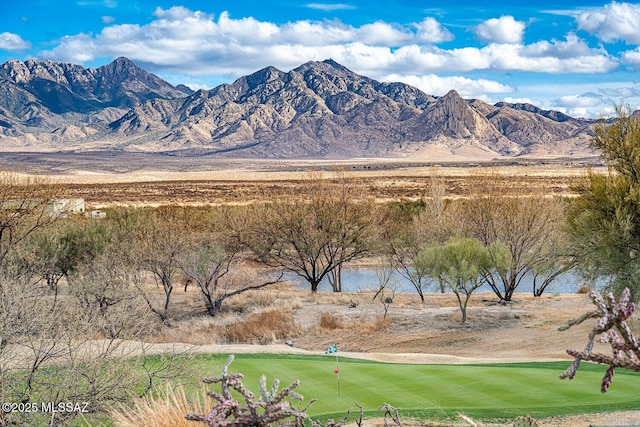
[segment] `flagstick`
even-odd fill
[[[340,373],[338,359],[338,354],[336,351],[336,362],[337,378],[338,396],[340,396]]]

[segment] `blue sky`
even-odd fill
[[[358,73],[383,81],[400,81],[411,84],[432,95],[440,96],[454,88],[465,98],[478,98],[490,103],[501,101],[531,103],[542,108],[558,110],[576,117],[612,116],[616,105],[627,105],[640,110],[640,3],[581,1],[552,2],[548,0],[533,2],[504,1],[486,2],[463,0],[444,1],[314,0],[299,2],[289,0],[224,2],[212,0],[32,0],[4,1],[0,3],[0,63],[13,59],[45,59],[80,64],[94,69],[122,55],[173,84],[184,83],[195,89],[213,87],[270,65],[288,71],[307,61],[331,58]]]

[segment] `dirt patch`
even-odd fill
[[[334,295],[310,295],[299,297],[293,312],[297,322],[305,328],[305,333],[295,339],[295,346],[310,351],[322,349],[333,342],[337,342],[341,351],[359,353],[383,353],[394,354],[411,353],[437,355],[486,360],[571,360],[564,350],[568,347],[581,348],[590,329],[589,325],[581,325],[563,333],[556,329],[577,315],[589,309],[590,301],[587,295],[547,295],[537,298],[527,294],[516,294],[515,300],[504,305],[497,304],[495,295],[488,293],[479,293],[473,296],[468,311],[468,322],[461,323],[460,311],[452,294],[427,294],[423,303],[417,295],[407,294],[397,295],[390,307],[385,320],[383,305],[378,301],[373,301],[371,291],[354,294]],[[330,313],[340,321],[341,328],[328,329],[320,327],[320,316],[324,313]]]

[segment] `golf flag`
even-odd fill
[[[334,354],[335,352],[336,360],[336,368],[333,373],[337,375],[338,396],[339,394],[340,396],[340,379],[339,368],[337,344],[335,342],[333,345],[329,347],[325,350],[325,354]]]
[[[326,349],[325,354],[328,354],[337,353],[337,344],[334,343],[334,344]]]

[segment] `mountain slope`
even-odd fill
[[[118,58],[111,63],[96,69],[87,69],[81,66],[50,61],[40,61],[28,60],[24,62],[12,60],[0,65],[0,111],[7,119],[5,129],[13,129],[13,134],[39,132],[51,132],[61,127],[97,124],[96,131],[109,121],[113,120],[113,114],[101,114],[108,110],[118,110],[118,118],[130,108],[140,105],[144,101],[157,98],[180,98],[188,94],[188,89],[178,89],[156,76],[145,71],[126,58]]]
[[[467,148],[480,155],[491,157],[528,154],[555,155],[584,151],[591,132],[592,121],[575,119],[558,112],[546,111],[528,104],[487,104],[478,100],[464,100],[454,90],[442,97],[434,97],[403,83],[385,83],[357,74],[332,60],[308,62],[286,73],[271,66],[212,89],[192,92],[187,88],[173,86],[139,68],[126,58],[119,58],[96,70],[48,61],[10,61],[0,66],[0,137],[4,145],[17,145],[25,141],[41,143],[42,149],[89,148],[154,151],[186,155],[211,155],[256,158],[330,158],[407,156],[425,153],[434,148],[453,154]]]

